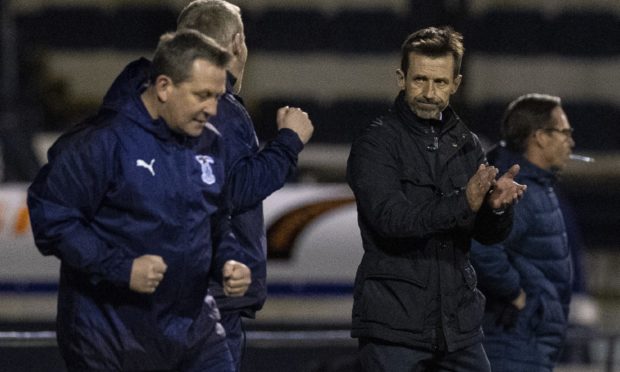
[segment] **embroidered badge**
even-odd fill
[[[202,173],[201,178],[204,183],[208,185],[214,184],[216,180],[210,165],[214,163],[214,159],[207,155],[198,155],[194,158],[200,163]]]
[[[136,163],[136,166],[145,168],[146,169],[153,175],[151,176],[155,176],[154,167],[153,169],[154,165],[155,159],[151,159],[150,163],[145,163],[147,162],[141,159],[138,159]]]

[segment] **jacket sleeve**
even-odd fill
[[[452,231],[456,229],[465,229],[472,225],[475,213],[469,208],[464,192],[443,195],[432,193],[429,197],[412,200],[408,199],[403,189],[403,175],[399,167],[400,160],[394,145],[396,139],[386,138],[385,133],[378,135],[369,132],[356,140],[352,147],[347,166],[347,180],[355,195],[360,216],[378,232],[386,237],[426,237],[432,234]]]
[[[264,148],[257,153],[244,155],[237,158],[230,159],[231,165],[228,171],[233,210],[234,215],[258,204],[275,191],[281,188],[296,169],[298,155],[303,148],[303,144],[295,132],[287,128],[279,130],[277,137],[266,144]],[[239,143],[231,146],[244,146]],[[227,139],[234,142],[236,139]]]
[[[506,239],[499,244],[485,245],[475,240],[472,241],[470,257],[478,276],[478,283],[485,294],[493,298],[497,298],[507,302],[514,300],[518,296],[521,285],[521,280],[520,275],[513,265],[510,255],[510,250],[518,246],[520,240],[523,235],[527,234],[527,222],[524,218],[522,213],[517,210],[515,214],[514,225],[510,233]]]
[[[483,244],[491,244],[500,242],[507,238],[512,229],[513,223],[514,206],[510,206],[504,210],[500,215],[493,212],[488,203],[484,202],[476,216],[474,228],[474,238]]]
[[[211,278],[221,285],[222,283],[222,270],[225,263],[230,260],[234,260],[246,264],[248,261],[243,249],[232,230],[231,219],[231,201],[226,190],[222,195],[223,197],[219,200],[218,211],[211,217],[212,235],[212,241],[214,253],[214,258],[212,263]]]
[[[120,286],[128,286],[133,258],[125,256],[122,250],[111,247],[94,233],[91,226],[93,217],[105,196],[112,178],[114,149],[91,143],[80,141],[75,141],[51,159],[38,174],[28,191],[28,205],[35,243],[42,254],[57,256],[63,263],[74,269],[88,274],[94,285],[103,279]]]

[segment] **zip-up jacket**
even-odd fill
[[[514,209],[514,228],[506,240],[490,247],[474,242],[472,246],[472,261],[480,276],[480,288],[488,299],[483,326],[485,334],[485,348],[491,360],[509,360],[552,368],[557,361],[565,338],[572,285],[572,266],[565,225],[557,196],[554,191],[555,176],[552,172],[539,168],[521,156],[498,146],[489,156],[495,158],[494,163],[501,169],[507,169],[511,164],[518,163],[522,167],[516,181],[527,185],[527,191]],[[519,312],[510,304],[518,295],[521,287],[526,294],[526,307]]]
[[[243,262],[244,258],[231,232],[226,209],[221,206],[225,178],[224,145],[216,129],[208,124],[200,138],[191,138],[173,133],[162,119],[152,120],[140,98],[146,73],[145,65],[139,61],[128,66],[121,76],[135,76],[126,86],[114,85],[106,96],[99,113],[60,138],[48,152],[49,160],[29,188],[28,203],[36,245],[43,255],[56,255],[61,261],[57,324],[60,350],[70,368],[82,370],[171,370],[190,350],[203,344],[215,328],[214,305],[205,301],[211,269],[220,272],[225,261],[232,259]],[[128,289],[133,259],[146,254],[162,256],[168,269],[154,294],[140,294]]]
[[[262,201],[272,193],[281,188],[296,169],[298,154],[303,150],[303,144],[296,133],[289,129],[281,129],[275,138],[260,149],[254,126],[241,98],[233,93],[235,78],[229,73],[226,93],[219,102],[217,115],[210,120],[222,134],[226,145],[227,159],[226,170],[233,210],[232,219],[232,229],[244,250],[246,259],[245,263],[252,271],[252,283],[243,297],[228,297],[224,295],[220,284],[213,281],[210,289],[216,300],[221,312],[240,311],[244,316],[254,317],[255,312],[261,309],[265,301],[267,292],[266,283],[266,240]]]
[[[476,214],[469,208],[465,192],[467,182],[485,160],[478,138],[469,130],[449,107],[443,111],[441,121],[420,119],[410,110],[401,92],[391,110],[384,116],[374,121],[353,143],[348,161],[347,178],[356,198],[359,225],[362,236],[364,254],[355,278],[352,331],[352,336],[375,339],[430,350],[446,350],[450,352],[482,341],[481,323],[485,299],[477,288],[476,274],[469,261],[469,252],[472,236],[489,243],[501,241],[509,233],[512,222],[512,208],[500,215],[494,214],[485,202]]]

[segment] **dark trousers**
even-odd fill
[[[469,347],[452,352],[441,351],[437,352],[388,343],[371,339],[359,339],[359,356],[363,371],[370,372],[432,372],[446,371],[463,372],[491,372],[488,359],[481,343],[476,344]]]
[[[67,365],[67,372],[104,371],[119,371],[138,372],[142,371],[159,372],[235,372],[232,358],[229,351],[228,346],[224,338],[224,333],[220,325],[218,324],[206,331],[209,333],[207,339],[202,343],[191,348],[186,351],[184,356],[174,368],[155,371],[147,366],[143,369],[138,369],[104,368],[95,368],[84,366],[79,367]]]
[[[220,321],[226,332],[226,340],[229,349],[232,356],[236,371],[240,371],[242,357],[244,346],[244,334],[243,332],[241,316],[239,312],[234,312],[226,313],[222,312]]]

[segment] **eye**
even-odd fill
[[[201,100],[204,101],[214,98],[217,100],[219,100],[221,96],[221,94],[218,94],[210,92],[202,92],[194,94]]]

